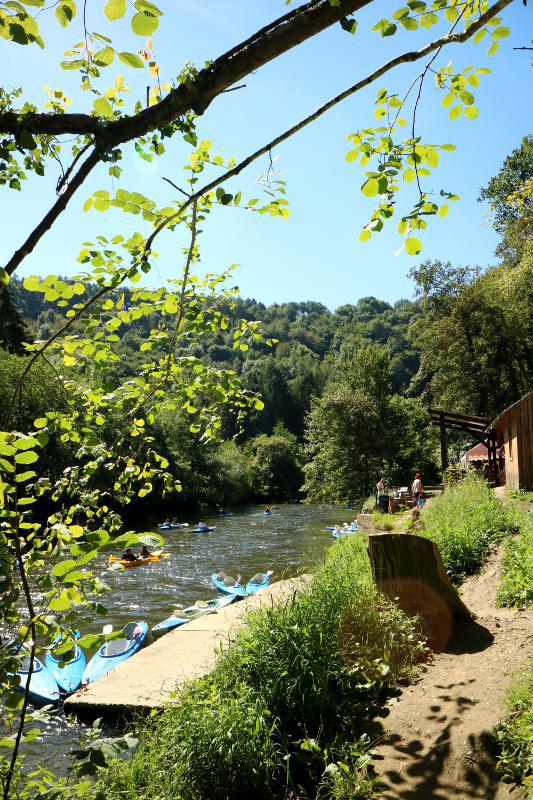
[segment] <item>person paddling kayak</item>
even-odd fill
[[[151,552],[147,546],[145,545],[144,544],[139,554],[139,558],[142,559],[148,558],[151,554]]]
[[[198,530],[204,531],[207,530],[207,525],[204,521],[200,521],[198,524]]]
[[[137,557],[134,553],[131,548],[127,548],[123,554],[121,558],[121,560],[128,561],[136,561]]]

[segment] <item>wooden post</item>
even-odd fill
[[[446,431],[446,427],[444,419],[444,415],[441,411],[440,418],[440,430],[441,452],[441,458],[442,470],[443,474],[449,465],[448,458],[447,446]]]
[[[472,614],[462,601],[447,575],[437,545],[429,539],[413,535],[387,534],[371,534],[368,538],[368,551],[373,579],[378,590],[392,599],[408,614],[412,616],[419,615],[424,633],[428,636],[428,644],[437,652],[443,650],[452,634],[454,619],[472,619]]]

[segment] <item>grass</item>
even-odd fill
[[[117,763],[112,770],[108,770],[98,790],[109,799],[134,796],[139,800],[220,800],[238,795],[266,800],[288,794],[336,800],[369,798],[374,781],[369,769],[368,742],[357,737],[357,724],[388,688],[411,677],[426,649],[413,621],[373,590],[363,537],[351,537],[334,545],[309,585],[283,603],[251,611],[210,675],[190,683],[181,693],[178,704],[148,722],[140,732],[140,745],[130,761]]]
[[[505,545],[502,561],[502,581],[498,591],[497,602],[499,606],[524,607],[533,607],[533,520],[529,512],[520,511],[516,513],[520,524],[520,529],[518,537],[508,540]]]
[[[499,745],[500,751],[498,766],[504,777],[520,786],[524,787],[528,800],[533,800],[533,659],[529,671],[524,674],[521,680],[512,687],[508,695],[507,702],[510,712],[507,718],[495,728],[495,734]]]
[[[378,530],[392,531],[401,528],[405,524],[407,517],[406,512],[404,511],[397,512],[393,514],[389,513],[381,513],[375,510],[372,514],[372,523],[375,529]]]
[[[462,481],[446,488],[445,492],[433,500],[423,514],[424,526],[420,533],[435,541],[439,548],[445,567],[452,581],[458,584],[467,576],[476,573],[487,559],[490,553],[505,536],[518,532],[518,522],[515,510],[500,503],[495,497],[485,480],[470,474]]]

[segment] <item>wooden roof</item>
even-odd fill
[[[444,424],[448,428],[453,428],[461,430],[476,436],[485,434],[490,424],[490,419],[483,417],[471,415],[466,415],[429,407],[428,410],[431,422],[436,425]]]
[[[527,398],[533,395],[533,391],[525,395],[521,398],[498,415],[499,416],[490,423],[490,427],[493,428],[497,427],[498,425],[508,413],[517,407]]]

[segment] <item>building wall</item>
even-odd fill
[[[533,491],[533,395],[529,394],[520,401],[516,407],[517,432],[519,471],[519,485],[521,489],[528,491]]]
[[[512,487],[519,488],[519,464],[517,442],[517,434],[516,415],[513,408],[500,422],[499,429],[503,437],[505,454],[506,485]]]
[[[527,491],[533,491],[533,392],[523,398],[497,420],[497,430],[504,442],[505,457],[506,481],[507,485]]]

